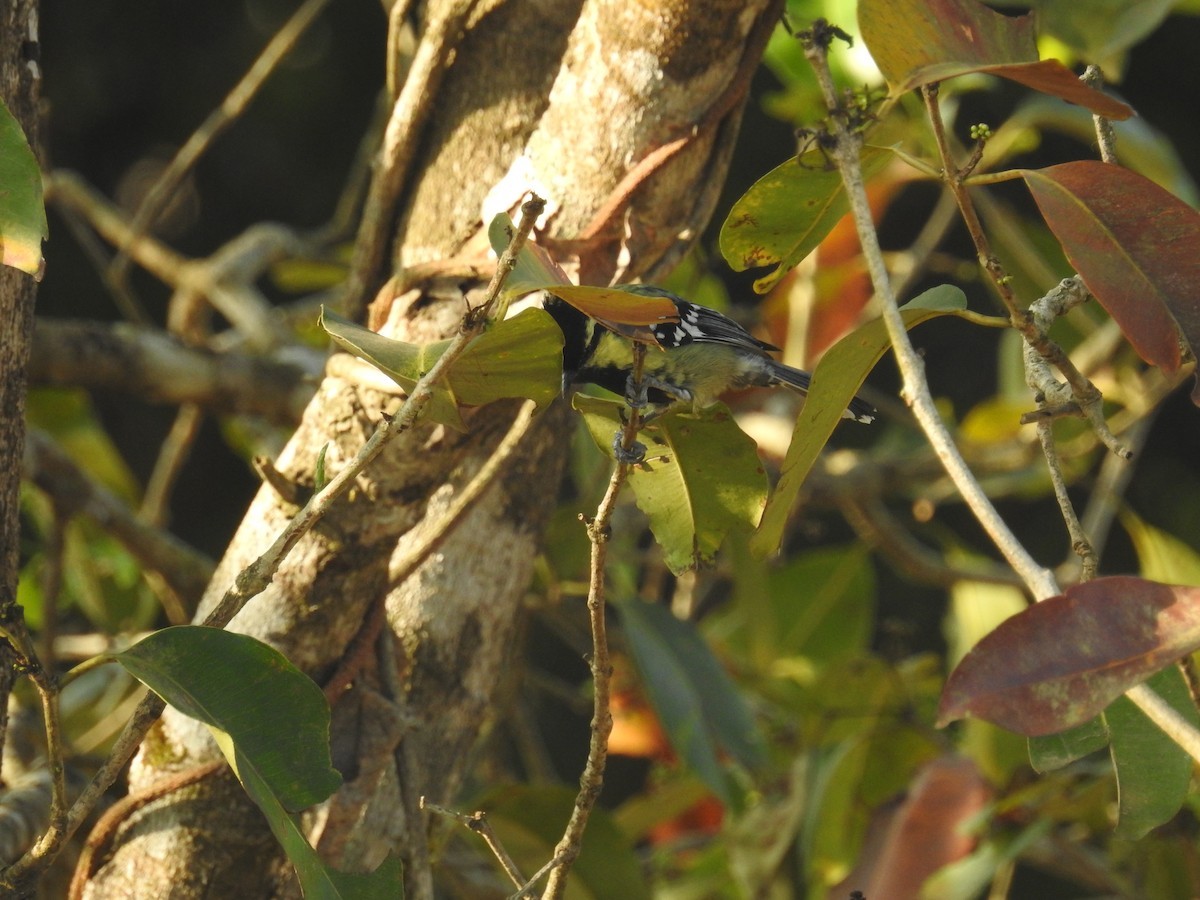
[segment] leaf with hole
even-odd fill
[[[775,286],[784,275],[817,248],[848,210],[849,206],[840,174],[822,150],[814,149],[787,161],[760,178],[733,206],[722,226],[719,239],[721,253],[734,271],[773,265],[777,268],[756,280],[754,287],[757,292],[765,293]],[[863,174],[868,179],[882,170],[893,154],[887,148],[865,147],[861,155]]]

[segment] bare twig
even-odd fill
[[[1093,121],[1097,136],[1098,147],[1102,161],[1111,164],[1118,164],[1115,147],[1116,140],[1114,131],[1111,121],[1107,118],[1098,114],[1093,114]],[[1096,65],[1088,65],[1080,79],[1088,86],[1098,90],[1103,86],[1103,76],[1101,70]]]
[[[1011,288],[1010,277],[992,250],[964,181],[969,171],[958,168],[954,163],[939,104],[937,84],[921,88],[922,95],[943,166],[943,180],[956,199],[963,219],[974,244],[980,263],[988,274],[1008,314],[1012,326],[1020,332],[1025,341],[1039,356],[1058,370],[1069,384],[1072,397],[1106,443],[1115,452],[1125,452],[1104,423],[1101,393],[1078,369],[1059,345],[1048,337],[1048,324],[1041,328],[1038,321],[1021,308]]]
[[[1045,458],[1055,497],[1070,537],[1073,551],[1081,561],[1080,577],[1081,581],[1087,581],[1094,577],[1098,566],[1098,559],[1092,543],[1080,522],[1069,496],[1054,438],[1051,422],[1043,420],[1037,423],[1037,434]]]
[[[593,681],[594,697],[588,757],[580,781],[580,790],[563,836],[557,844],[543,900],[558,900],[565,890],[569,871],[579,853],[584,830],[602,787],[607,758],[607,745],[612,726],[610,703],[610,685],[612,670],[607,641],[605,567],[611,518],[631,465],[628,460],[635,446],[641,420],[639,407],[631,404],[625,426],[621,432],[620,451],[607,490],[598,507],[596,517],[585,524],[592,547],[587,607],[593,640],[590,668]],[[645,345],[633,343],[634,357],[630,386],[631,394],[639,391],[642,386]],[[528,891],[526,887],[518,896],[522,896]]]
[[[836,141],[833,156],[841,172],[874,289],[881,300],[883,317],[903,379],[903,394],[931,445],[967,504],[1013,568],[1040,599],[1058,593],[1051,573],[1033,559],[1008,528],[967,466],[940,418],[924,375],[924,364],[911,342],[903,323],[875,231],[859,162],[861,138],[845,126],[835,113],[833,117]],[[827,61],[825,48],[819,41],[805,41],[805,53],[813,67],[829,108],[836,111],[839,102]]]
[[[188,346],[159,329],[126,323],[104,323],[65,319],[42,319],[36,324],[30,368],[30,382],[35,385],[60,384],[131,393],[144,401],[174,404],[194,403],[217,414],[259,415],[275,425],[295,425],[314,392],[319,368],[233,351],[220,353]]]
[[[464,25],[477,0],[450,0],[449,4],[435,4],[436,12],[426,27],[404,84],[397,97],[385,131],[375,175],[369,188],[349,274],[343,293],[342,313],[351,319],[360,320],[368,299],[368,292],[382,280],[380,276],[392,234],[395,204],[422,133],[422,126],[430,114],[430,104],[447,69]]]
[[[425,797],[420,797],[420,808],[429,810],[454,820],[482,837],[514,885],[520,889],[526,882],[515,862],[506,851],[492,828],[485,812],[477,811],[469,815],[456,812],[428,801]]]

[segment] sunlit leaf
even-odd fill
[[[1138,558],[1140,574],[1147,579],[1178,584],[1200,585],[1200,554],[1184,541],[1143,521],[1128,508],[1120,513],[1120,520],[1131,540]]]
[[[725,406],[719,404],[698,412],[664,414],[640,432],[639,440],[647,446],[646,463],[631,470],[629,481],[639,507],[646,514],[669,568],[676,573],[711,562],[725,537],[734,529],[750,530],[757,523],[766,499],[767,480],[754,442],[739,429]],[[623,404],[576,394],[574,401],[597,445],[611,455],[614,434],[620,429]]]
[[[40,168],[21,127],[4,103],[0,100],[0,262],[28,273],[40,281],[44,268],[42,241],[48,234]]]
[[[557,397],[561,388],[562,334],[547,313],[538,309],[529,309],[490,328],[472,342],[453,365],[444,382],[433,386],[430,419],[462,429],[463,425],[457,409],[458,404],[477,406],[503,398],[516,397],[530,398],[543,407]],[[373,364],[409,392],[449,346],[449,340],[422,346],[390,339],[323,309],[320,324],[338,345]]]
[[[1038,61],[1033,16],[1008,17],[972,0],[861,0],[857,8],[861,34],[888,83],[898,93],[972,72],[985,72],[998,75],[1083,106],[1108,118],[1121,119],[1131,116],[1133,111],[1123,103],[1083,84],[1072,72],[1055,59]]]
[[[779,546],[785,526],[804,480],[841,419],[841,413],[856,393],[868,374],[891,345],[883,320],[876,320],[861,327],[838,342],[824,355],[813,374],[810,390],[796,423],[791,443],[781,469],[781,476],[751,543],[752,550],[759,556],[769,555]],[[907,329],[934,317],[963,310],[966,306],[965,295],[956,286],[942,285],[920,294],[901,309]]]
[[[1020,734],[1039,735],[1067,729],[1099,713],[1115,698],[1175,660],[1200,646],[1200,588],[1164,585],[1128,576],[1102,578],[1069,588],[1064,594],[1044,601],[1005,621],[972,649],[948,679],[939,710],[939,725],[971,713]]]
[[[1200,214],[1146,178],[1121,167],[1090,161],[1078,161],[1040,170],[1026,170],[1022,172],[1045,219],[1093,295],[1113,317],[1140,356],[1171,374],[1180,366],[1180,334],[1195,354],[1200,348]],[[1193,392],[1193,400],[1200,405],[1200,388]]]
[[[736,271],[772,265],[777,269],[754,282],[756,292],[766,293],[792,268],[812,252],[848,211],[848,203],[840,175],[823,151],[814,149],[784,163],[762,177],[734,204],[720,231],[720,249],[727,262]],[[860,157],[865,178],[878,174],[892,157],[891,150],[867,146]]]

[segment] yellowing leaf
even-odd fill
[[[0,100],[0,262],[28,273],[40,281],[43,273],[42,241],[48,234],[40,169],[19,124]]]

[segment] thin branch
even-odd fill
[[[922,87],[921,92],[943,166],[943,180],[955,198],[976,250],[980,263],[988,274],[1007,312],[1012,325],[1036,353],[1060,372],[1070,386],[1072,397],[1109,447],[1119,453],[1125,453],[1104,423],[1101,393],[1077,368],[1062,348],[1048,337],[1048,324],[1039,322],[1020,307],[1010,285],[1011,278],[993,252],[965,183],[965,174],[954,163],[938,100],[938,88],[934,85]]]
[[[410,428],[433,394],[433,387],[446,373],[470,343],[483,330],[519,252],[544,206],[542,198],[534,197],[523,204],[521,218],[499,263],[482,306],[464,319],[463,326],[442,355],[417,384],[395,417],[386,417],[354,459],[321,490],[314,494],[264,554],[239,574],[230,588],[201,624],[221,628],[250,600],[268,586],[280,563],[300,539],[319,522],[334,501],[339,498],[392,438]],[[166,705],[152,692],[143,699],[104,763],[72,807],[63,828],[51,828],[28,854],[0,875],[10,884],[44,868],[56,855],[64,841],[72,835],[125,766]]]
[[[375,175],[369,187],[349,274],[343,291],[342,314],[359,321],[366,306],[369,291],[379,283],[391,238],[396,202],[422,133],[422,127],[431,112],[431,102],[449,65],[463,28],[477,0],[450,0],[449,4],[434,4],[435,10],[417,49],[403,87],[396,99],[385,131]]]
[[[505,873],[517,888],[521,888],[527,883],[517,865],[505,849],[492,828],[485,812],[477,811],[469,815],[456,812],[428,801],[425,797],[420,797],[420,809],[427,809],[453,820],[481,836],[503,868]]]
[[[1091,541],[1080,522],[1079,518],[1070,499],[1053,435],[1052,423],[1045,420],[1037,422],[1037,434],[1046,462],[1054,494],[1070,538],[1073,551],[1081,561],[1080,580],[1087,581],[1095,576],[1098,565],[1098,558]]]
[[[294,426],[313,395],[318,368],[235,351],[220,352],[188,346],[160,329],[125,323],[104,323],[65,319],[41,319],[36,323],[30,365],[31,385],[69,385],[130,393],[145,401],[172,404],[194,403],[216,414],[237,414],[261,416],[273,424]]]
[[[608,740],[612,727],[610,696],[612,668],[607,641],[605,568],[611,519],[621,490],[629,474],[631,454],[637,446],[637,436],[641,421],[639,406],[631,403],[625,425],[620,434],[620,444],[616,462],[607,490],[598,507],[596,517],[585,524],[592,547],[587,607],[593,642],[590,664],[594,694],[589,752],[580,781],[580,789],[563,836],[556,846],[549,878],[542,900],[558,900],[566,889],[567,875],[580,850],[583,834],[602,787],[607,758]],[[630,394],[636,396],[642,389],[645,345],[634,342]],[[525,896],[529,889],[528,885],[517,896]]]
[[[1097,136],[1098,147],[1102,161],[1111,164],[1118,164],[1115,147],[1116,139],[1111,120],[1098,114],[1093,114],[1093,121]],[[1093,89],[1100,90],[1103,86],[1103,76],[1101,70],[1096,65],[1088,65],[1080,80]]]
[[[1051,573],[1032,558],[999,515],[966,464],[945,427],[937,410],[924,375],[924,364],[910,340],[898,307],[875,230],[859,161],[861,138],[846,127],[838,114],[838,98],[826,58],[826,47],[817,41],[805,40],[805,53],[816,74],[828,107],[836,113],[832,116],[836,140],[833,155],[841,173],[874,289],[881,300],[883,317],[903,379],[903,394],[936,454],[965,501],[1011,566],[1039,599],[1058,593]]]
[[[1044,600],[1061,592],[1051,572],[1037,563],[1006,525],[963,460],[936,411],[923,371],[923,364],[909,338],[900,315],[873,224],[859,161],[861,138],[847,127],[838,113],[838,100],[826,57],[827,47],[809,33],[804,44],[805,54],[814,69],[834,123],[835,146],[832,152],[843,178],[859,238],[875,290],[883,302],[883,317],[903,379],[905,396],[930,443],[974,515],[1037,600]],[[1144,685],[1138,685],[1126,695],[1196,760],[1200,761],[1200,732]]]

